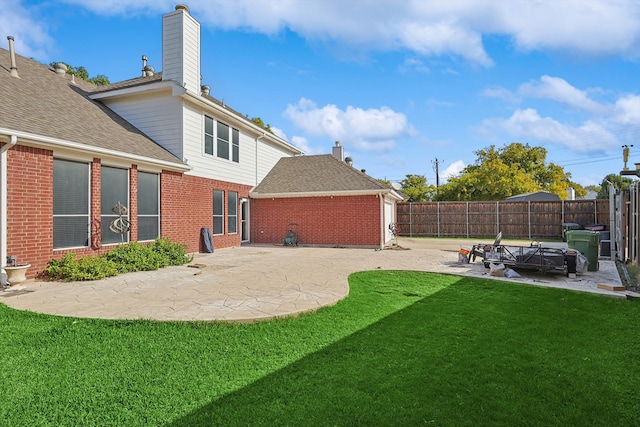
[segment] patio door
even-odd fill
[[[240,217],[241,225],[241,242],[246,242],[250,241],[249,215],[249,199],[242,198],[240,202],[241,218]]]

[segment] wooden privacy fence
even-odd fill
[[[576,200],[572,201],[489,201],[397,203],[397,222],[401,236],[450,237],[495,237],[500,230],[505,238],[550,239],[562,238],[563,223],[576,223],[581,225],[602,224],[609,228],[609,200]]]

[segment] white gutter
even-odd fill
[[[374,190],[370,189],[368,190],[357,190],[335,191],[300,192],[276,193],[259,193],[249,192],[249,197],[257,199],[266,199],[270,198],[274,199],[279,198],[312,197],[327,197],[336,196],[334,197],[347,196],[376,195],[383,194],[392,194],[392,190]]]
[[[30,141],[37,145],[46,144],[48,149],[57,148],[74,150],[97,155],[97,157],[107,156],[130,161],[137,164],[150,164],[158,166],[168,170],[185,172],[193,169],[189,166],[181,163],[149,158],[144,156],[98,147],[88,145],[50,137],[0,128],[0,135],[7,134],[18,137],[26,143]]]
[[[263,138],[265,138],[265,132],[264,132],[255,139],[256,143],[255,154],[255,184],[253,185],[257,186],[259,184],[258,179],[258,152],[259,140]]]
[[[384,206],[385,202],[384,201],[384,196],[382,192],[379,193],[380,205],[380,250],[383,250],[385,245],[385,238],[386,234],[385,225],[385,220],[384,215],[385,211]]]
[[[8,211],[7,186],[8,177],[7,168],[7,151],[17,143],[17,136],[14,134],[10,134],[8,143],[0,148],[0,265],[2,268],[5,266],[7,257],[7,209]],[[6,283],[6,275],[0,278],[3,285]]]

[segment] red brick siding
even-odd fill
[[[7,169],[8,173],[7,194],[8,203],[7,222],[7,254],[17,256],[19,263],[29,263],[32,267],[28,270],[27,277],[32,278],[40,274],[52,258],[60,258],[69,251],[80,255],[94,255],[101,254],[111,249],[113,245],[102,246],[100,240],[100,210],[101,159],[95,158],[91,163],[90,177],[91,199],[91,247],[68,250],[53,250],[53,151],[16,145],[7,152]],[[161,198],[161,236],[187,245],[189,253],[200,251],[200,227],[212,227],[212,194],[214,189],[225,191],[225,203],[227,203],[226,191],[238,191],[238,198],[246,198],[251,187],[164,171],[160,176]],[[137,237],[137,200],[138,182],[137,165],[130,168],[130,203],[129,210],[132,226],[130,238],[133,242]],[[227,235],[225,222],[225,235],[214,236],[214,247],[219,248],[240,245],[240,233]],[[225,205],[225,221],[227,209]]]
[[[28,263],[33,266],[27,272],[32,278],[37,270],[42,270],[51,257],[53,242],[53,201],[52,197],[53,185],[52,177],[53,171],[53,157],[51,151],[21,146],[16,146],[7,151],[7,255],[16,255],[19,263]],[[3,266],[6,260],[2,260]]]
[[[227,210],[227,191],[233,191],[238,192],[238,203],[240,198],[246,198],[251,187],[249,186],[185,175],[178,173],[165,171],[161,177],[161,234],[173,241],[179,241],[188,245],[188,252],[197,252],[201,250],[200,231],[201,227],[208,227],[213,233],[213,190],[225,190],[225,235],[213,235],[214,248],[221,248],[241,245],[240,225],[236,234],[227,234],[226,214]],[[240,208],[238,204],[238,215],[240,214]]]
[[[272,243],[279,244],[283,242],[288,229],[296,230],[301,244],[341,246],[379,246],[381,241],[380,230],[380,199],[374,195],[366,196],[318,197],[263,199],[251,199],[251,241],[257,243]]]

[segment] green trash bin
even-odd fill
[[[599,267],[598,263],[599,247],[599,232],[587,230],[568,230],[566,231],[568,247],[572,249],[576,249],[586,257],[588,261],[588,271],[598,271]]]

